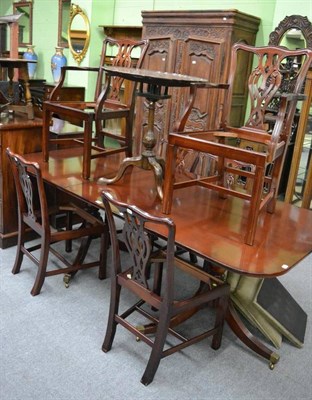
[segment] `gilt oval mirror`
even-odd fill
[[[69,48],[74,58],[79,65],[84,58],[87,52],[89,46],[90,38],[90,25],[89,20],[87,16],[81,8],[77,5],[71,3],[70,11],[70,15],[68,29],[68,42]]]

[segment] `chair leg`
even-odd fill
[[[116,281],[115,281],[111,288],[111,298],[109,314],[108,321],[105,338],[102,347],[102,352],[106,352],[110,351],[115,336],[117,325],[117,323],[115,319],[115,315],[118,314],[119,305],[120,299],[120,295],[121,289],[120,285],[118,285]]]
[[[255,172],[255,176],[253,184],[253,188],[252,195],[249,207],[249,211],[248,215],[245,239],[245,243],[249,245],[253,245],[256,232],[258,217],[260,208],[261,200],[261,194],[263,189],[264,181],[263,169],[258,167]]]
[[[132,157],[133,152],[132,145],[133,140],[132,136],[133,118],[132,114],[126,118],[125,138],[126,152],[125,150],[126,157]]]
[[[24,254],[22,251],[22,247],[24,246],[25,242],[25,228],[23,223],[21,224],[23,224],[19,231],[18,238],[17,246],[16,251],[16,256],[13,268],[12,269],[12,273],[15,274],[19,273],[20,271],[21,265],[23,260]]]
[[[168,333],[170,322],[170,318],[168,312],[159,320],[158,324],[154,344],[150,356],[149,360],[144,373],[141,379],[141,383],[142,383],[146,386],[152,382],[158,368],[162,356],[166,338]],[[160,311],[160,315],[163,313]]]
[[[49,245],[46,241],[45,238],[42,238],[42,242],[40,258],[36,277],[35,282],[31,291],[31,295],[34,296],[38,295],[40,292],[44,282],[46,273],[48,259],[49,253]]]
[[[100,262],[98,274],[98,278],[101,280],[106,279],[107,254],[107,252],[109,244],[109,235],[108,230],[103,234],[101,236],[100,257]]]
[[[93,122],[91,116],[90,117],[84,124],[84,132],[83,159],[83,170],[82,174],[84,179],[88,180],[90,177],[91,152],[92,131],[92,124]]]

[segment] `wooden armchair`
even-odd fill
[[[298,100],[303,99],[301,92],[304,81],[312,59],[312,49],[290,50],[280,47],[255,47],[239,43],[232,47],[232,58],[229,79],[229,87],[225,96],[222,119],[219,129],[201,132],[181,132],[169,134],[164,185],[163,212],[167,214],[171,211],[172,204],[173,190],[195,184],[217,191],[223,199],[228,195],[237,197],[249,203],[249,209],[244,243],[252,245],[255,237],[258,215],[265,206],[268,212],[274,212],[280,177]],[[253,59],[254,68],[247,81],[250,99],[250,115],[243,127],[237,128],[229,126],[228,122],[237,63],[237,58],[241,56],[241,52],[247,52],[249,59]],[[186,179],[175,182],[175,174],[179,152],[193,150],[200,153],[207,153],[215,162],[210,164],[217,165],[204,176],[192,174],[192,180],[188,171]]]
[[[135,41],[128,39],[114,39],[106,37],[103,42],[100,64],[97,68],[71,66],[63,67],[60,80],[51,94],[51,99],[43,103],[43,160],[48,161],[50,147],[62,144],[79,144],[83,146],[83,169],[82,174],[84,179],[88,179],[90,175],[90,159],[120,152],[125,152],[127,157],[132,155],[132,132],[134,112],[134,85],[129,85],[128,90],[124,90],[122,77],[114,77],[111,81],[107,79],[102,68],[107,63],[117,66],[140,68],[148,45],[148,40]],[[78,73],[94,72],[97,76],[93,101],[59,101],[60,93],[68,71]],[[54,139],[50,138],[50,126],[52,116],[67,121],[74,125],[83,127],[83,132],[80,137],[75,135],[71,138],[64,139],[60,138]],[[121,133],[107,127],[109,121],[119,119],[122,126]],[[104,138],[110,138],[116,140],[111,146],[104,143]]]
[[[161,359],[212,335],[212,349],[218,349],[221,344],[224,320],[227,309],[229,294],[229,286],[225,283],[201,269],[174,257],[175,241],[175,224],[171,219],[153,216],[134,206],[125,204],[113,199],[109,192],[102,192],[102,198],[105,208],[111,237],[112,251],[111,294],[110,308],[106,333],[102,348],[104,352],[108,352],[112,347],[118,323],[127,329],[152,348],[148,363],[141,380],[144,385],[151,383],[157,370]],[[211,305],[214,321],[210,329],[204,328],[185,335],[173,328],[178,325],[199,310]],[[121,265],[120,251],[112,209],[119,212],[124,217],[123,239],[129,254],[127,265]],[[148,229],[153,223],[163,227],[164,237],[167,242],[166,250],[158,250],[153,247],[154,238]],[[135,296],[136,300],[126,310],[121,311],[120,297],[123,287]],[[174,335],[173,345],[168,347],[166,339],[168,335]],[[145,326],[137,326],[138,321],[151,323]],[[184,282],[178,290],[178,281]],[[155,332],[155,338],[150,337]]]
[[[25,255],[34,262],[38,269],[31,293],[34,296],[39,294],[46,277],[58,274],[70,274],[75,273],[79,270],[94,267],[99,267],[99,278],[103,280],[106,276],[106,255],[108,244],[108,231],[106,225],[96,216],[90,214],[87,210],[72,204],[66,204],[58,206],[48,206],[47,197],[39,164],[27,162],[24,158],[7,148],[6,152],[11,165],[17,194],[18,206],[18,240],[15,260],[12,272],[14,274],[19,273]],[[85,262],[91,240],[100,237],[100,247],[99,256]],[[64,218],[64,229],[57,230],[52,228],[50,220],[54,217]],[[49,253],[53,254],[62,264],[52,268],[48,266]],[[26,236],[30,230],[40,238],[26,247]],[[75,240],[81,240],[75,257],[67,253],[71,252]],[[60,242],[65,242],[65,251],[61,251]]]

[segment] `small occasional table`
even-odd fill
[[[190,87],[190,97],[186,108],[177,124],[179,131],[183,128],[194,103],[197,86],[203,87],[220,88],[221,85],[209,83],[207,80],[197,77],[172,73],[142,69],[108,66],[102,67],[110,79],[115,76],[139,83],[136,95],[147,98],[148,104],[148,120],[147,131],[142,140],[143,146],[143,150],[141,155],[137,157],[128,157],[124,159],[116,176],[112,179],[104,178],[100,178],[100,182],[109,184],[114,183],[121,179],[128,166],[136,166],[148,170],[153,170],[155,178],[158,196],[162,199],[163,197],[162,189],[164,165],[164,160],[157,158],[154,149],[156,142],[156,137],[154,129],[155,103],[160,100],[168,99],[171,97],[168,91],[169,87]]]
[[[9,94],[8,92],[9,97],[10,105],[9,104],[10,109],[26,113],[28,115],[28,119],[34,119],[34,113],[29,86],[28,63],[35,63],[36,61],[14,58],[0,58],[0,66],[8,69],[9,85]],[[25,99],[26,105],[12,105],[13,99],[13,84],[14,70],[16,67],[19,71],[19,76],[22,81],[24,86]]]

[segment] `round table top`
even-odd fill
[[[114,76],[118,76],[134,81],[145,83],[149,83],[164,86],[187,87],[192,85],[201,84],[208,84],[209,82],[205,79],[198,77],[191,76],[174,73],[144,69],[130,68],[125,67],[103,66],[102,68],[109,74]]]

